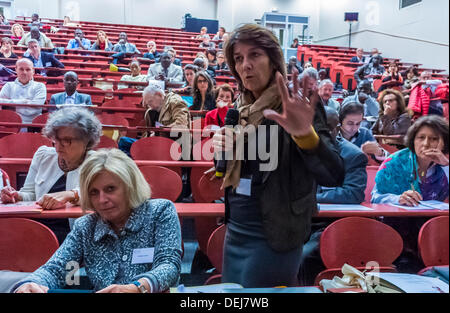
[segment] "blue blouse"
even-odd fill
[[[128,284],[143,277],[149,280],[153,292],[161,292],[176,284],[178,280],[181,267],[181,233],[179,220],[173,203],[167,200],[159,199],[146,201],[134,210],[128,220],[122,232],[118,235],[113,231],[109,224],[101,219],[99,215],[95,213],[84,216],[75,221],[73,228],[62,245],[46,263],[25,279],[17,284],[12,290],[27,282],[33,282],[54,289],[64,288],[66,281],[66,275],[70,278],[72,267],[66,271],[67,264],[74,261],[85,266],[87,275],[95,290],[100,290],[112,284]],[[152,263],[132,264],[134,249],[154,248],[154,257]]]

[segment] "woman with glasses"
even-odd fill
[[[195,75],[192,92],[193,100],[193,104],[190,108],[190,110],[202,111],[204,110],[209,111],[215,109],[216,107],[215,99],[213,91],[214,85],[212,80],[208,73],[204,71],[198,71]]]
[[[102,130],[101,124],[92,112],[82,108],[75,108],[71,107],[59,110],[51,114],[43,130],[43,135],[53,141],[53,147],[41,146],[34,155],[23,187],[18,192],[11,187],[2,188],[0,196],[3,203],[14,203],[20,201],[35,201],[44,209],[50,210],[64,207],[67,203],[78,204],[79,198],[79,167],[92,152],[91,150],[98,144]],[[66,218],[52,221],[48,219],[41,221],[53,230],[61,244],[70,229]]]

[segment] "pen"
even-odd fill
[[[6,185],[7,187],[11,187],[9,179],[6,179]],[[14,196],[12,196],[12,203],[16,203]]]

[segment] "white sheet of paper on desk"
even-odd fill
[[[319,211],[373,211],[373,209],[362,205],[348,204],[318,204],[319,207]]]
[[[449,293],[449,285],[437,278],[431,277],[421,276],[413,274],[395,273],[385,273],[381,272],[374,274],[370,273],[370,275],[378,276],[382,279],[392,284],[407,293]]]
[[[14,207],[37,206],[35,201],[19,201],[21,202],[14,203],[10,203],[6,204],[0,203],[1,206],[6,207]]]
[[[419,205],[418,206],[410,207],[412,206],[394,205],[394,206],[407,210],[449,210],[449,204],[447,203],[442,202],[434,200],[430,200],[426,201],[420,201]]]

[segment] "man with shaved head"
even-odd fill
[[[77,74],[73,70],[65,73],[63,80],[65,89],[65,92],[53,94],[50,100],[49,104],[52,105],[92,105],[92,101],[90,95],[77,92],[77,87],[79,82]]]
[[[28,107],[16,107],[16,111],[21,117],[23,123],[31,123],[34,118],[42,113],[42,107],[33,107],[33,105],[43,105],[45,102],[47,94],[46,86],[42,83],[33,81],[34,71],[34,67],[32,61],[26,58],[21,58],[16,63],[16,69],[17,77],[15,81],[6,83],[0,91],[0,102],[4,103],[27,104],[31,105]]]

